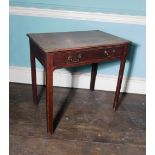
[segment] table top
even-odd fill
[[[84,31],[68,32],[64,32],[46,33],[30,33],[26,35],[32,40],[45,52],[53,52],[67,50],[73,49],[77,49],[93,47],[97,47],[101,46],[116,45],[122,44],[129,43],[129,41],[125,39],[119,37],[106,33],[99,30],[94,30],[90,31]]]

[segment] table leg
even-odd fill
[[[91,76],[90,86],[90,90],[94,90],[95,83],[97,72],[97,66],[98,68],[97,63],[93,63],[92,65]]]
[[[38,104],[37,93],[36,77],[36,70],[35,57],[33,52],[31,50],[30,52],[31,66],[31,72],[32,84],[33,98],[34,105],[37,105]]]
[[[52,135],[53,131],[53,71],[50,71],[52,70],[48,67],[47,66],[46,73],[46,102],[47,118],[47,132],[50,132]]]
[[[123,75],[125,66],[126,58],[125,56],[121,58],[121,62],[120,66],[118,79],[116,89],[114,100],[113,105],[114,110],[116,111],[119,105],[119,101],[118,103],[119,99],[120,92],[122,81]]]

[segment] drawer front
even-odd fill
[[[62,52],[54,54],[54,61],[53,59],[54,66],[60,66],[67,65],[71,66],[77,64],[87,63],[100,60],[112,59],[116,57],[120,57],[123,53],[123,49],[122,47],[118,47],[116,48],[110,48],[98,49],[94,49],[84,50],[72,52]]]

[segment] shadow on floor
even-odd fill
[[[74,96],[76,89],[71,88],[63,103],[61,105],[54,119],[53,123],[54,127],[54,129],[53,127],[54,132],[57,127],[59,123],[62,118],[68,107],[71,102],[71,101]]]

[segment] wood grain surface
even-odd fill
[[[66,32],[60,32],[50,33],[52,32],[46,33],[31,33],[27,34],[29,38],[35,42],[43,51],[48,52],[54,52],[64,50],[73,49],[78,48],[76,49],[82,48],[86,48],[95,46],[104,46],[111,45],[116,44],[114,45],[121,44],[125,44],[129,42],[128,40],[122,38],[106,33],[99,30],[94,30],[90,31],[84,31]]]
[[[145,155],[145,142],[146,144],[145,133],[146,129],[145,116],[146,104],[144,95],[128,94],[121,94],[121,105],[117,112],[114,112],[111,107],[111,103],[113,100],[114,92],[98,91],[94,91],[79,89],[60,88],[54,87],[53,95],[54,107],[53,111],[54,115],[54,126],[55,130],[53,135],[47,134],[46,129],[46,98],[45,87],[38,86],[39,105],[35,109],[32,98],[31,85],[17,84],[11,83],[10,86],[10,155],[83,155]]]

